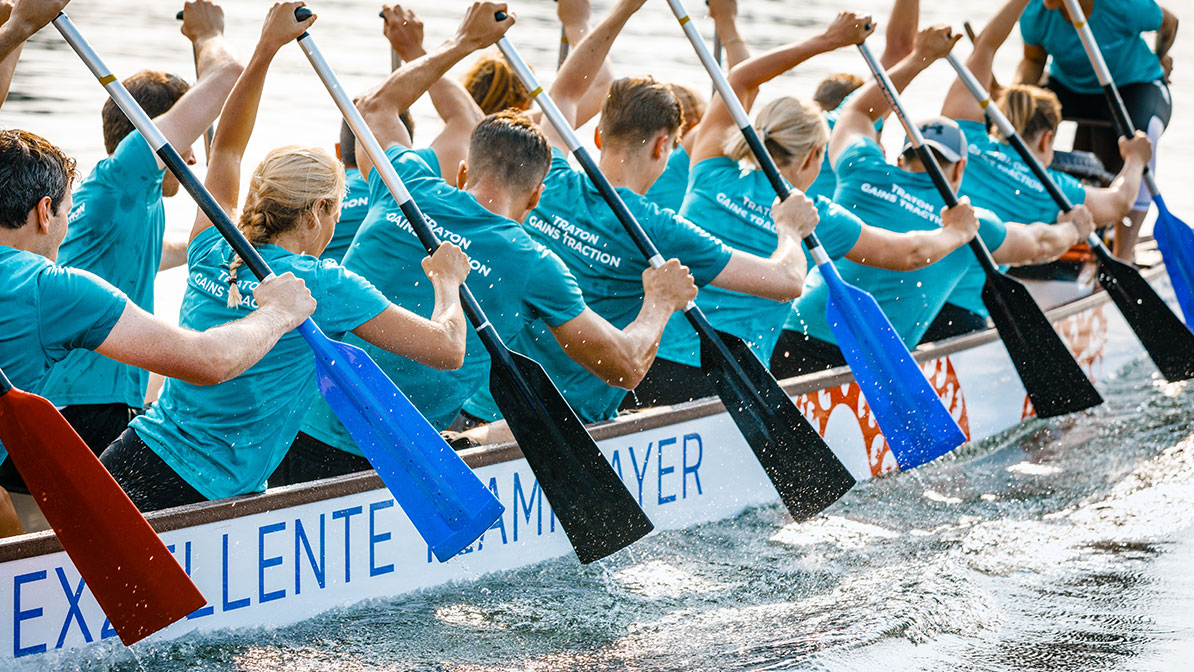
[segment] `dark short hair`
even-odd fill
[[[0,228],[19,229],[25,225],[28,215],[43,197],[50,197],[53,211],[57,213],[70,189],[75,177],[76,161],[44,138],[24,130],[0,130],[0,192]]]
[[[511,189],[520,192],[529,192],[541,185],[551,165],[551,149],[542,131],[524,112],[509,109],[486,116],[471,133],[468,160],[469,173],[481,179],[494,178]]]
[[[190,88],[190,84],[175,75],[153,71],[143,71],[123,80],[123,84],[134,98],[152,119],[166,113]],[[104,105],[102,111],[103,130],[105,147],[108,154],[114,153],[119,143],[135,128],[110,98]]]
[[[356,156],[355,136],[346,121],[342,121],[340,132],[339,149],[341,163],[346,169],[358,168]],[[398,117],[406,128],[412,139],[414,135],[414,122],[408,110],[404,110]]]
[[[680,103],[668,85],[658,82],[651,76],[622,78],[612,83],[602,108],[599,129],[603,143],[638,143],[661,132],[675,133],[683,127],[684,121],[683,111]]]
[[[848,73],[838,73],[826,77],[818,86],[814,94],[814,101],[820,106],[823,111],[831,111],[837,109],[848,95],[862,86],[863,80],[854,74]]]

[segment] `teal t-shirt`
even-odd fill
[[[62,360],[76,349],[94,350],[104,342],[124,311],[128,299],[109,283],[86,271],[62,267],[37,254],[0,245],[0,285],[5,288],[0,297],[0,368],[17,388],[41,394],[44,376],[54,363]],[[8,455],[0,443],[0,462]]]
[[[141,439],[179,475],[209,500],[261,491],[298,433],[302,418],[318,394],[313,355],[302,336],[296,330],[287,334],[257,363],[235,379],[207,387],[168,378],[156,403],[130,423]],[[331,261],[291,252],[277,245],[261,245],[258,250],[276,274],[290,272],[303,280],[318,304],[312,319],[333,340],[382,313],[390,303],[366,280]],[[236,308],[227,307],[228,271],[233,252],[214,226],[197,235],[188,248],[188,281],[181,309],[181,327],[203,331],[244,317],[257,307],[252,294],[259,283],[242,264],[238,273],[238,287],[243,299]]]
[[[683,146],[678,146],[672,153],[666,165],[665,170],[645,195],[647,199],[662,208],[678,211],[682,205],[688,184],[690,171],[690,158]]]
[[[320,258],[341,262],[352,244],[356,234],[369,210],[369,184],[361,175],[358,168],[345,169],[346,193],[341,206],[341,214],[332,238]],[[430,148],[412,150],[436,172],[440,170],[437,154]]]
[[[834,200],[872,226],[899,232],[934,229],[941,226],[939,213],[944,204],[927,173],[911,173],[887,163],[878,144],[869,138],[859,138],[840,154],[837,161],[838,188]],[[978,263],[967,246],[922,269],[905,272],[874,268],[842,260],[835,263],[844,280],[872,294],[906,344],[915,347],[970,264]],[[789,328],[830,343],[837,342],[825,316],[829,291],[818,273],[809,278],[803,294],[796,302]],[[979,211],[979,234],[991,251],[1002,245],[1007,229],[990,211]]]
[[[735,249],[766,258],[774,252],[777,242],[776,228],[770,214],[775,192],[762,170],[745,167],[725,156],[703,160],[693,167],[691,184],[680,213]],[[700,292],[696,302],[715,328],[743,339],[764,362],[768,362],[791,308],[789,304],[710,286]],[[861,234],[862,222],[824,197],[814,198],[820,218],[815,231],[830,258],[841,258],[853,247]],[[675,314],[666,328],[658,356],[667,360],[693,366],[700,366],[699,339],[682,314]],[[805,248],[806,261],[811,269],[815,265]]]
[[[385,153],[441,239],[458,244],[470,258],[469,286],[496,330],[507,342],[532,319],[541,319],[555,327],[579,316],[586,308],[579,286],[558,257],[533,240],[518,223],[486,210],[472,195],[448,184],[418,153],[396,145]],[[345,260],[345,267],[369,279],[393,302],[424,317],[430,317],[434,308],[434,292],[420,265],[427,254],[375,170],[369,177],[371,208]],[[407,397],[437,429],[445,429],[455,419],[467,399],[489,380],[489,356],[479,338],[470,328],[465,361],[460,369],[449,371],[436,370],[368,344],[350,335],[345,341],[364,347]],[[302,431],[328,444],[355,454],[362,454],[325,402],[318,400],[307,415]]]
[[[341,204],[341,212],[332,237],[319,259],[329,259],[338,262],[342,261],[369,209],[369,198],[368,183],[362,178],[358,169],[351,168],[345,170],[346,186],[345,196]]]
[[[988,135],[985,124],[974,121],[959,121],[968,143],[969,160],[963,180],[961,194],[968,196],[975,207],[989,210],[1004,222],[1054,222],[1061,211],[1028,166],[1010,146]],[[987,275],[975,261],[946,301],[983,317],[989,315],[980,295]],[[1083,204],[1086,198],[1086,190],[1080,181],[1062,171],[1048,170],[1051,176],[1061,190],[1074,205]]]
[[[556,252],[576,277],[590,307],[617,328],[622,329],[637,317],[643,302],[642,272],[649,266],[597,189],[584,172],[572,169],[562,151],[553,150],[553,160],[539,205],[531,213],[523,226],[538,241]],[[733,251],[707,232],[669,210],[658,207],[647,198],[626,188],[616,190],[665,258],[677,258],[689,267],[698,286],[707,285],[723,270]],[[627,390],[606,384],[569,358],[542,323],[534,322],[511,346],[539,362],[584,423],[613,418]],[[497,407],[483,392],[465,407],[469,413],[485,420],[498,418]]]
[[[154,154],[139,132],[134,131],[124,138],[111,156],[102,160],[74,193],[74,205],[69,215],[69,227],[58,256],[60,265],[89,271],[109,282],[149,313],[154,311],[154,282],[161,260],[165,222],[161,188],[164,169],[158,168]],[[148,380],[148,372],[82,349],[69,355],[48,371],[42,393],[56,405],[121,403],[138,409],[143,406]]]
[[[1088,22],[1114,80],[1119,87],[1128,84],[1156,81],[1164,76],[1160,61],[1141,36],[1142,32],[1154,31],[1160,28],[1163,18],[1162,10],[1154,0],[1096,0],[1088,18]],[[1102,90],[1076,30],[1059,10],[1047,10],[1041,2],[1033,0],[1020,17],[1020,29],[1024,44],[1042,47],[1051,57],[1050,78],[1077,93],[1100,94]]]

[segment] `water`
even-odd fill
[[[955,670],[1177,670],[1194,668],[1194,581],[1187,569],[1194,560],[1194,388],[1159,382],[1151,365],[1142,361],[1108,385],[1105,406],[1069,418],[1031,422],[913,472],[862,484],[829,511],[808,523],[792,526],[778,506],[748,512],[736,519],[652,536],[610,559],[582,568],[570,557],[464,584],[351,608],[297,626],[139,645],[131,652],[113,647],[53,663],[61,669],[292,671],[718,670]],[[98,116],[103,94],[51,28],[28,46],[0,124],[41,132],[78,157],[84,172],[102,155]],[[108,0],[72,6],[72,18],[121,77],[147,66],[191,73],[190,49],[178,34],[171,4]],[[273,66],[247,164],[275,146],[291,142],[335,143],[338,113],[296,47],[286,48]],[[323,15],[312,32],[349,91],[365,89],[389,69],[375,3],[355,1],[317,4]],[[632,20],[613,53],[621,73],[636,73],[645,61],[658,78],[704,84],[704,76],[663,3],[653,3]],[[1194,69],[1194,39],[1178,39],[1173,89],[1178,113],[1165,139],[1157,175],[1175,213],[1194,213],[1194,193],[1180,189],[1183,169],[1194,164]],[[757,51],[810,34],[837,10],[831,2],[802,3],[798,17],[787,3],[754,1],[743,9],[742,30]],[[550,2],[515,6],[521,21],[510,37],[546,81],[552,76],[558,36]],[[858,54],[845,50],[815,59],[763,92],[808,94],[824,73],[865,70]],[[238,0],[227,5],[229,38],[242,55],[250,53],[267,3]],[[935,114],[951,75],[947,65],[937,64],[910,88],[905,99],[916,116]],[[972,20],[980,28],[994,3],[925,3],[921,22]],[[429,46],[451,34],[460,8],[422,3]],[[159,276],[159,313],[176,314],[184,277],[179,269]],[[188,230],[195,210],[182,196],[167,202],[169,230],[180,237]],[[422,100],[416,107],[417,139],[427,143],[438,129],[431,107]],[[1019,54],[1015,35],[1000,55],[996,71],[1007,80]],[[886,3],[865,0],[856,5],[886,20]],[[888,132],[884,144],[899,145],[901,133]]]

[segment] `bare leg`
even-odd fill
[[[1147,211],[1138,211],[1134,210],[1129,213],[1128,217],[1117,223],[1113,251],[1115,256],[1129,263],[1134,263],[1134,249],[1137,242],[1142,224],[1147,215]]]
[[[12,502],[6,490],[0,487],[0,538],[13,536],[24,534],[25,531],[19,520]]]

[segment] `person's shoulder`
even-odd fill
[[[213,252],[222,253],[224,248],[230,248],[218,229],[213,225],[202,231],[189,242],[187,250],[188,267],[194,266]]]
[[[844,207],[830,199],[822,195],[818,195],[813,200],[816,208],[821,219],[843,219],[852,222],[862,222],[859,218]]]
[[[426,157],[418,150],[401,145],[393,145],[385,150],[386,157],[396,169],[400,171],[405,179],[413,177],[439,177],[439,171],[428,164]],[[371,184],[375,181],[380,181],[380,176],[375,168],[370,174],[369,180]]]
[[[987,127],[983,121],[969,120],[955,120],[969,145],[979,145],[987,143],[990,139]]]
[[[93,297],[99,296],[123,301],[127,299],[123,292],[101,277],[87,270],[59,265],[48,261],[38,255],[29,255],[43,261],[27,260],[37,277],[37,284],[42,297],[61,298],[68,296],[76,300],[83,293]]]
[[[133,130],[119,143],[110,157],[100,164],[109,169],[118,169],[124,171],[139,171],[151,176],[155,176],[164,172],[164,168],[159,168],[156,156],[146,140],[138,130]]]
[[[886,160],[882,148],[875,139],[867,136],[860,135],[849,142],[838,155],[834,171],[840,181],[848,178],[851,171],[867,168],[878,168],[886,171],[892,167]]]
[[[736,175],[741,171],[739,163],[726,156],[717,156],[704,159],[691,166],[691,175],[696,176],[690,179],[697,180],[694,184],[699,188],[704,185],[698,181],[703,178],[732,174]]]

